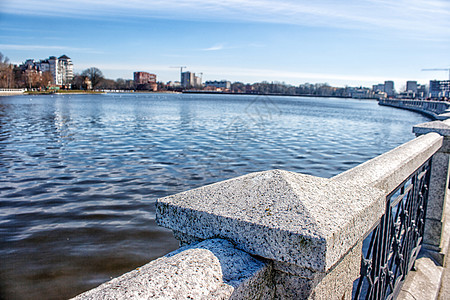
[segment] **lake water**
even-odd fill
[[[176,249],[178,244],[169,231],[155,225],[155,202],[157,198],[248,173],[276,168],[329,178],[414,138],[411,132],[413,125],[428,121],[426,117],[412,112],[379,106],[375,101],[342,99],[232,95],[156,94],[109,94],[105,95],[65,95],[0,97],[0,298],[15,299],[66,299]]]

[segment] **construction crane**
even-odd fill
[[[181,80],[181,74],[183,73],[183,69],[188,67],[184,66],[172,66],[169,68],[179,68],[180,70],[180,82]]]
[[[449,81],[450,79],[450,68],[433,68],[429,69],[423,69],[420,71],[448,71],[449,73]]]

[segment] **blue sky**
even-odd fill
[[[180,0],[151,1],[137,0],[73,0],[1,0],[0,5],[0,51],[14,63],[20,63],[29,58],[40,59],[65,54],[72,58],[76,73],[92,66],[100,68],[106,77],[131,79],[133,71],[145,71],[156,73],[160,81],[179,80],[179,70],[170,66],[187,66],[187,70],[203,74],[203,80],[226,80],[247,82],[278,81],[292,84],[325,82],[337,86],[367,86],[388,80],[395,80],[397,90],[405,85],[406,80],[415,80],[425,84],[431,79],[448,79],[448,72],[421,72],[422,68],[450,68],[450,1],[394,0],[347,0],[341,1],[319,0],[312,1],[296,0],[271,1],[267,0],[242,1]]]

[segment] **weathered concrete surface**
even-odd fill
[[[449,260],[450,251],[448,250],[447,251],[447,255],[445,260],[444,269],[444,273],[441,281],[441,285],[438,298],[440,300],[446,300],[450,299],[450,258]],[[447,248],[448,249],[450,248],[449,244]]]
[[[450,112],[446,112],[441,114],[440,113],[437,117],[437,120],[445,120],[450,118]]]
[[[432,258],[425,256],[417,259],[415,263],[416,271],[410,271],[407,278],[397,299],[398,300],[415,300],[419,299],[424,300],[428,299],[433,300],[437,299],[440,287],[443,268],[436,263]]]
[[[341,182],[337,183],[321,178],[279,170],[254,173],[163,198],[157,201],[157,224],[198,239],[221,238],[232,241],[236,247],[249,253],[273,260],[307,268],[320,272],[325,272],[344,256],[379,219],[384,211],[385,193],[379,190],[368,187],[347,186]]]
[[[373,186],[383,190],[388,193],[392,191],[424,163],[435,153],[439,150],[442,145],[443,137],[436,133],[428,133],[402,145],[392,150],[336,176],[331,179],[335,181],[343,183],[353,183],[362,186]]]
[[[274,291],[271,274],[271,264],[254,258],[246,253],[236,249],[231,243],[223,240],[216,239],[203,242],[192,246],[184,247],[146,265],[101,285],[74,298],[78,300],[95,299],[268,299],[272,298]]]

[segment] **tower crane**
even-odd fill
[[[181,81],[181,74],[183,73],[183,69],[188,67],[184,66],[172,66],[169,68],[179,68],[180,70],[180,83]]]
[[[445,71],[449,72],[449,81],[450,79],[450,68],[433,68],[429,69],[422,69],[422,71]]]

